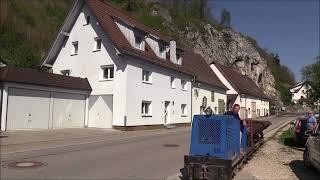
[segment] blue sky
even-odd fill
[[[228,10],[231,14],[231,26],[237,31],[255,38],[260,46],[268,49],[272,52],[280,54],[281,64],[288,66],[294,73],[297,81],[301,80],[301,75],[300,71],[303,66],[313,63],[316,56],[320,55],[319,44],[319,26],[320,22],[319,17],[320,16],[319,12],[320,0],[208,0],[208,3],[214,16],[219,20],[222,9]]]

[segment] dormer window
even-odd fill
[[[135,48],[142,50],[144,50],[144,39],[141,35],[135,34],[135,45],[134,43]]]
[[[162,59],[166,59],[166,45],[163,43],[159,43],[159,57],[164,58]]]
[[[182,60],[181,53],[180,51],[179,53],[177,49],[176,56],[176,60],[177,64],[181,65],[182,64]]]

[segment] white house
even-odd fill
[[[226,94],[227,88],[219,79],[206,62],[201,56],[193,53],[185,53],[183,64],[188,70],[192,71],[195,75],[195,79],[192,84],[192,114],[203,114],[205,109],[205,108],[209,107],[213,109],[214,114],[223,114],[226,110],[226,106],[227,98]]]
[[[210,67],[215,73],[223,84],[228,88],[227,93],[227,106],[230,110],[234,104],[240,104],[240,118],[255,118],[260,116],[264,116],[269,114],[269,99],[255,83],[248,77],[244,75],[229,67],[227,67],[217,63],[212,63]]]
[[[85,127],[88,123],[88,99],[91,89],[89,82],[85,79],[60,75],[50,73],[35,71],[37,70],[22,68],[17,68],[11,65],[4,65],[0,69],[0,111],[1,131],[23,129],[39,129],[62,128]]]
[[[304,99],[307,98],[307,90],[311,87],[307,87],[309,86],[304,82],[306,81],[302,81],[298,83],[290,88],[290,92],[292,93],[292,103],[293,101],[296,105],[300,99]]]
[[[144,125],[158,125],[190,123],[192,118],[192,111],[191,104],[192,82],[195,76],[193,72],[184,65],[186,60],[183,54],[184,49],[177,47],[175,40],[169,40],[158,32],[151,29],[108,4],[98,0],[77,0],[74,5],[42,65],[52,68],[53,73],[86,78],[90,83],[92,90],[89,100],[89,114],[88,127],[113,128],[134,127]],[[225,87],[217,85],[222,94]]]

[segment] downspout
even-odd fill
[[[192,127],[193,117],[193,102],[192,98],[193,92],[192,94],[193,90],[193,87],[196,80],[196,76],[193,76],[192,80],[191,81],[191,97],[190,95],[191,99],[191,125]]]
[[[249,115],[248,116],[249,112],[247,109],[247,97],[245,96],[244,100],[245,98],[245,107],[246,111],[248,111],[246,114],[246,118],[250,118],[248,117]],[[249,109],[252,110],[252,108]],[[240,97],[242,96],[241,94]],[[250,113],[251,115],[251,112]]]
[[[3,97],[3,87],[2,89],[3,85],[1,84],[0,83],[1,91],[0,103],[1,101],[0,106],[0,131],[1,131],[2,117],[2,111]]]

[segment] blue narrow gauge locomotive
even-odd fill
[[[263,140],[263,130],[271,124],[269,121],[257,121],[249,120],[247,126],[241,134],[239,121],[232,116],[224,115],[225,116],[209,115],[195,115],[193,118],[190,149],[189,155],[185,155],[184,162],[183,179],[205,179],[212,180],[217,179],[221,180],[226,179],[231,179],[237,166],[241,165],[243,162]]]

